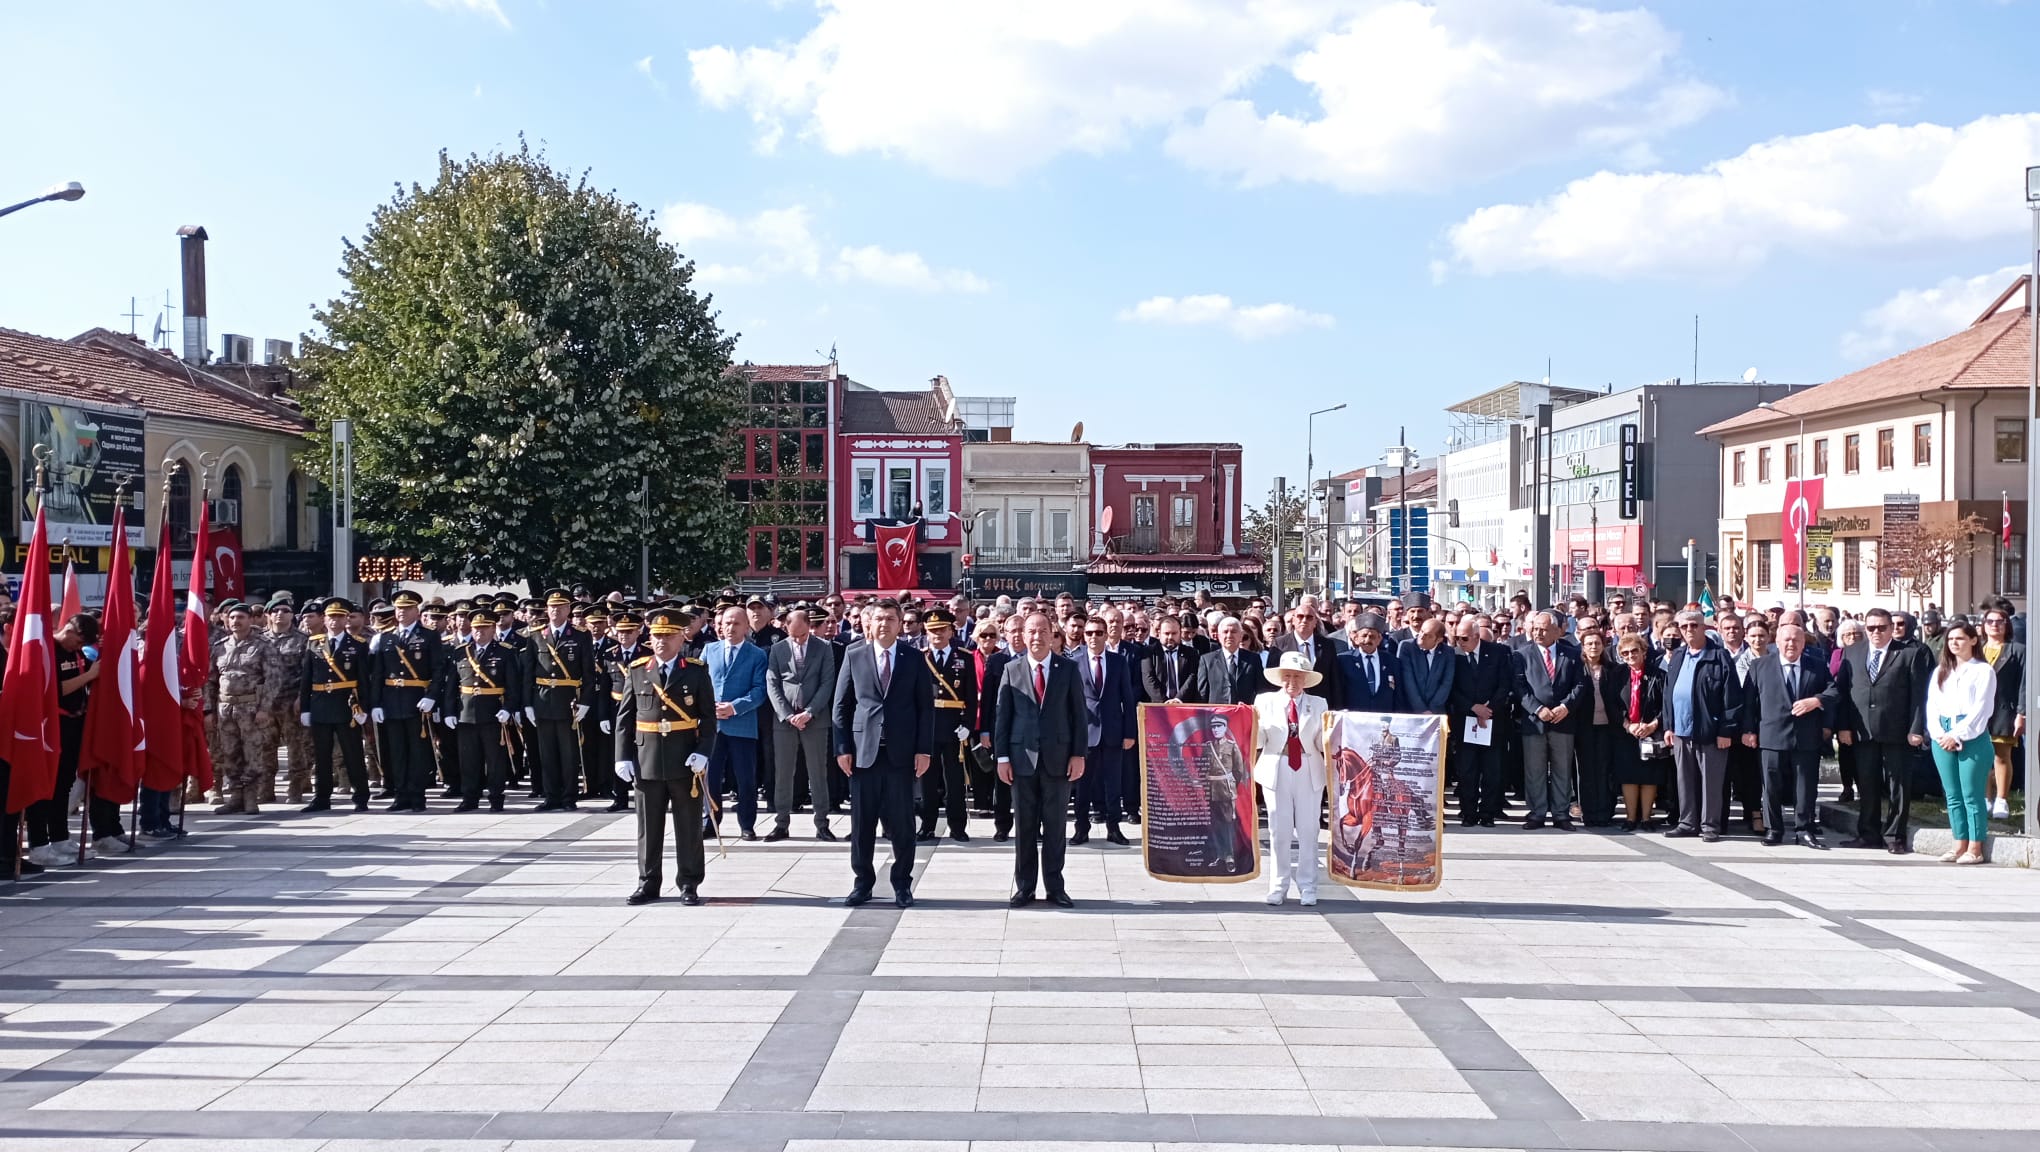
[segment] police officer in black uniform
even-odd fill
[[[497,640],[493,605],[476,609],[470,618],[471,638],[446,661],[440,690],[446,700],[459,699],[458,713],[448,712],[444,723],[459,737],[462,799],[457,811],[477,810],[486,776],[491,810],[502,812],[510,765],[509,735],[523,702],[523,667],[515,650]]]
[[[538,811],[576,810],[580,779],[580,725],[591,711],[594,689],[592,645],[587,634],[571,625],[572,597],[565,587],[547,591],[544,601],[545,621],[528,629],[526,636],[530,675],[524,713],[532,728],[531,740],[536,747],[544,798]]]
[[[703,805],[711,802],[705,777],[715,737],[715,690],[706,665],[682,655],[686,613],[662,606],[647,614],[652,640],[651,659],[633,662],[624,673],[621,710],[615,729],[616,776],[634,783],[638,794],[638,846],[640,884],[626,902],[637,906],[660,898],[664,826],[670,810],[675,841],[677,887],[682,904],[700,905],[698,886],[705,878]]]
[[[920,778],[921,805],[917,843],[936,842],[937,814],[946,813],[951,839],[967,843],[968,796],[963,748],[979,710],[974,659],[955,644],[955,615],[944,607],[932,607],[923,615],[927,645],[923,653],[934,677],[935,735],[932,769]]]
[[[435,771],[429,716],[438,703],[434,696],[442,676],[445,653],[437,630],[420,621],[423,599],[416,591],[401,589],[391,596],[396,626],[377,637],[373,677],[379,686],[380,699],[374,715],[383,740],[385,779],[394,796],[388,811],[426,811],[425,793]]]
[[[334,746],[339,743],[355,811],[367,811],[369,798],[362,729],[379,697],[366,642],[348,632],[348,623],[356,608],[347,600],[337,597],[325,600],[322,613],[326,634],[309,639],[300,683],[299,702],[300,722],[310,729],[314,755],[314,799],[303,810],[308,812],[330,810],[334,782],[332,761]]]

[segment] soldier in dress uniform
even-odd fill
[[[613,643],[609,627],[609,608],[605,603],[598,601],[576,605],[576,623],[585,633],[589,642],[591,682],[588,703],[591,710],[579,726],[582,775],[580,795],[589,800],[611,797],[618,791],[611,786],[617,783],[609,764],[608,746],[613,732],[597,727],[602,719],[612,719],[610,692],[604,664],[604,653]]]
[[[492,811],[503,811],[510,766],[510,734],[523,701],[524,684],[521,660],[515,650],[497,639],[493,605],[475,609],[469,620],[472,636],[444,663],[439,697],[449,701],[444,726],[457,733],[463,798],[456,811],[470,811],[478,809],[485,777]],[[459,702],[457,713],[451,709],[456,698]]]
[[[530,677],[524,713],[532,728],[531,740],[536,747],[544,798],[538,811],[576,810],[580,783],[580,726],[591,711],[595,685],[592,645],[586,633],[572,626],[570,619],[573,603],[567,588],[548,589],[544,602],[545,622],[527,633]]]
[[[264,770],[273,782],[275,763],[269,711],[279,683],[287,681],[287,671],[281,656],[255,626],[252,607],[234,600],[226,613],[230,629],[214,646],[205,690],[207,710],[216,718],[217,741],[213,745],[219,801],[216,814],[257,813]]]
[[[308,638],[297,626],[294,598],[286,591],[273,594],[266,603],[268,628],[264,634],[281,659],[287,672],[267,704],[271,723],[271,743],[262,759],[261,800],[271,802],[276,801],[276,750],[281,746],[287,759],[287,803],[302,804],[311,784],[313,755],[309,730],[299,722],[298,696]]]
[[[496,625],[496,641],[514,653],[519,663],[519,678],[528,678],[531,654],[528,636],[522,631],[519,600],[506,592],[493,601]],[[528,729],[523,726],[524,717],[521,711],[516,711],[508,728],[512,779],[528,781],[530,796],[535,799],[542,796],[542,785],[535,757],[535,748]]]
[[[364,728],[364,755],[370,787],[376,790],[375,799],[393,800],[394,796],[390,777],[385,771],[384,736],[382,725],[371,717]],[[366,614],[366,633],[358,633],[367,643],[372,663],[379,659],[379,651],[395,620],[394,608],[386,601],[379,598],[372,601]],[[372,668],[367,674],[374,677]]]
[[[615,729],[615,774],[635,785],[638,797],[638,846],[640,884],[626,902],[637,906],[660,898],[665,821],[670,810],[675,842],[677,887],[682,904],[700,905],[698,886],[705,878],[703,806],[712,802],[705,777],[716,735],[715,690],[706,665],[682,656],[685,613],[675,608],[659,608],[647,613],[653,646],[650,659],[633,661],[624,673],[620,710]]]
[[[917,843],[932,843],[938,839],[936,829],[938,814],[946,813],[951,839],[967,843],[968,802],[965,749],[979,705],[974,660],[955,644],[955,617],[946,607],[933,607],[922,616],[927,643],[922,652],[934,676],[935,735],[933,768],[920,778],[921,802]]]
[[[377,637],[373,677],[379,683],[380,703],[371,715],[382,737],[389,789],[394,795],[388,811],[426,811],[425,793],[435,769],[429,723],[445,657],[439,635],[421,622],[422,597],[416,591],[401,589],[391,596],[395,627]]]
[[[474,606],[469,599],[456,599],[441,612],[441,644],[443,655],[441,692],[436,696],[435,733],[439,748],[440,777],[443,787],[440,798],[455,799],[461,797],[461,765],[458,737],[451,731],[439,728],[436,724],[446,717],[457,717],[461,706],[459,696],[447,696],[444,691],[444,676],[455,653],[469,641],[469,622]]]
[[[640,644],[643,617],[634,609],[619,607],[609,621],[609,635],[597,648],[597,678],[601,686],[596,702],[600,717],[599,728],[603,736],[612,738],[611,746],[601,749],[602,755],[590,758],[590,764],[600,763],[613,749],[613,739],[619,718],[629,723],[629,710],[624,704],[625,677],[632,666],[650,659],[649,650]],[[630,810],[631,784],[614,776],[614,772],[604,772],[603,791],[611,797],[610,812]]]
[[[314,798],[304,811],[329,811],[334,784],[332,759],[335,742],[339,745],[356,811],[366,811],[369,799],[361,727],[369,720],[368,709],[376,703],[376,686],[370,674],[370,657],[365,643],[348,631],[349,618],[356,613],[352,604],[336,596],[325,601],[322,612],[326,634],[309,640],[300,680],[298,721],[310,729],[314,764]]]

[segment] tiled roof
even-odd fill
[[[1914,397],[1930,392],[1996,389],[2024,389],[2028,387],[2032,348],[2030,324],[2024,307],[2008,303],[2023,286],[2023,276],[1999,301],[1996,309],[1956,334],[1775,401],[1775,410],[1753,409],[1700,430],[1702,435],[1715,435],[1813,415]]]
[[[1261,574],[1266,567],[1259,558],[1192,558],[1166,554],[1150,556],[1128,556],[1120,555],[1095,559],[1086,568],[1091,575],[1134,574],[1150,574],[1160,571],[1174,575],[1197,576],[1232,576]]]
[[[143,409],[150,414],[200,419],[290,434],[304,434],[311,426],[293,404],[258,394],[144,345],[131,337],[96,328],[68,342],[0,327],[0,386],[89,403],[96,401]]]
[[[944,414],[936,393],[932,389],[920,391],[878,391],[850,390],[843,395],[842,432],[856,434],[950,435],[956,431],[943,418]]]
[[[737,371],[754,382],[782,383],[795,382],[829,382],[832,378],[830,365],[761,365],[746,363],[737,367]]]

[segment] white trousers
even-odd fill
[[[1283,764],[1278,769],[1277,784],[1271,796],[1263,789],[1268,802],[1270,893],[1285,895],[1292,881],[1302,896],[1315,896],[1320,867],[1318,841],[1320,813],[1324,794],[1323,786],[1311,787],[1311,774],[1306,770],[1294,770]],[[1293,838],[1298,846],[1293,852],[1290,846]]]

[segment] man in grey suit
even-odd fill
[[[999,686],[993,745],[999,777],[1013,788],[1016,829],[1015,890],[1008,904],[1017,909],[1035,901],[1037,873],[1044,879],[1049,901],[1062,908],[1074,906],[1062,879],[1067,833],[1065,821],[1072,785],[1084,776],[1088,721],[1080,671],[1072,660],[1054,654],[1050,646],[1055,624],[1044,612],[1030,614],[1022,631],[1026,650],[1004,666]]]
[[[915,838],[913,803],[915,780],[927,771],[932,761],[935,718],[933,676],[920,652],[900,640],[900,607],[892,600],[878,600],[864,610],[865,642],[846,647],[836,684],[834,733],[838,766],[849,778],[852,810],[851,851],[854,885],[844,904],[853,907],[869,902],[875,882],[873,861],[877,832],[883,823],[892,851],[891,879],[897,907],[910,907]]]
[[[796,761],[805,756],[817,841],[836,841],[828,820],[828,762],[836,663],[832,646],[812,632],[808,607],[800,604],[787,613],[787,636],[773,645],[768,656],[766,692],[775,717],[773,723],[775,827],[764,838],[767,842],[787,839],[794,805]]]

